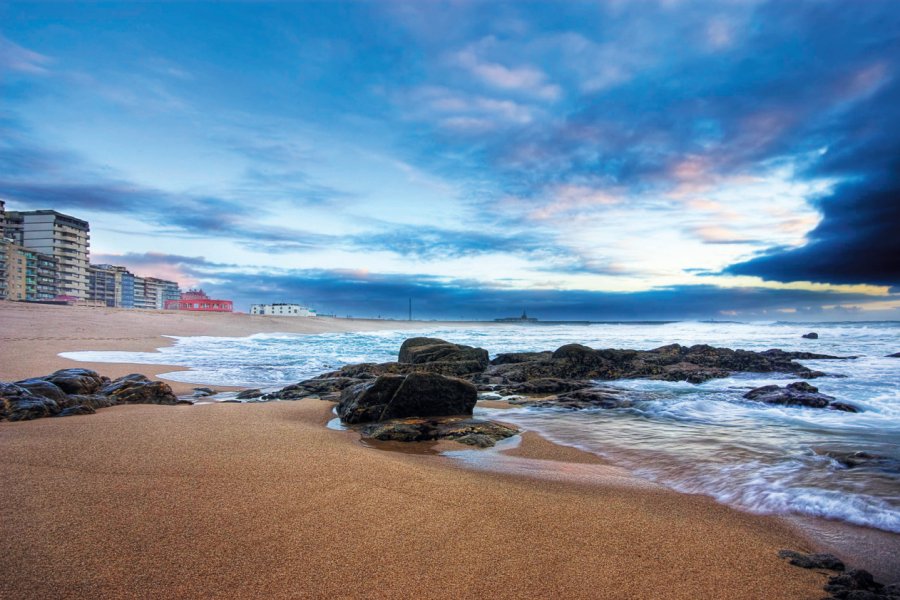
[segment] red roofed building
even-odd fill
[[[181,294],[180,300],[167,300],[165,303],[165,310],[175,310],[205,312],[233,312],[233,302],[230,300],[223,300],[211,299],[201,290],[190,290]]]

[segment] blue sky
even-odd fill
[[[900,317],[900,80],[900,8],[895,2],[617,1],[581,3],[373,2],[337,3],[0,3],[0,195],[11,209],[53,208],[91,220],[94,261],[124,264],[141,274],[169,277],[236,300],[240,309],[255,301],[301,301],[335,314],[404,316],[411,296],[421,317],[490,318],[528,310],[542,318],[878,319]]]

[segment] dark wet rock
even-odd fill
[[[59,370],[48,376],[40,378],[55,384],[65,393],[70,394],[89,395],[95,393],[103,386],[109,382],[109,378],[103,377],[94,371],[86,369],[75,368],[69,369]]]
[[[411,418],[392,420],[368,425],[361,430],[362,438],[389,441],[416,442],[439,440],[451,440],[465,444],[483,448],[493,446],[497,441],[519,434],[517,429],[493,422],[468,418],[447,417],[436,419]]]
[[[255,399],[260,397],[263,395],[260,389],[248,389],[240,392],[234,397],[239,400]]]
[[[99,394],[93,394],[91,395],[69,395],[64,402],[59,404],[63,408],[67,408],[82,405],[88,406],[94,409],[103,408],[116,405],[118,404],[117,400],[111,397]]]
[[[501,364],[492,364],[486,371],[475,378],[476,383],[514,383],[546,378],[608,380],[627,378],[645,378],[698,383],[714,378],[726,377],[735,372],[780,372],[793,373],[803,377],[813,377],[821,374],[795,362],[799,359],[833,359],[838,357],[804,352],[787,352],[776,349],[758,352],[698,345],[688,347],[672,344],[648,351],[609,349],[596,350],[580,344],[569,344],[559,348],[548,357],[543,353],[537,360],[505,361]]]
[[[872,575],[867,571],[859,569],[857,570],[850,570],[845,573],[831,577],[824,589],[836,597],[841,598],[846,598],[848,593],[857,590],[861,591],[878,592],[883,591],[884,585],[875,581]]]
[[[84,404],[77,404],[64,409],[54,416],[61,417],[83,415],[95,414],[95,410],[92,406]]]
[[[848,404],[840,402],[834,402],[834,397],[819,393],[817,388],[805,382],[795,382],[783,387],[776,385],[769,385],[756,388],[744,394],[744,398],[770,404],[789,406],[800,406],[816,408],[828,408],[850,412],[859,412],[856,408]]]
[[[55,400],[35,395],[27,389],[11,383],[0,383],[0,420],[19,421],[53,416],[59,413],[61,409]]]
[[[592,387],[592,382],[585,380],[567,380],[555,378],[540,378],[504,387],[498,390],[500,393],[525,395],[548,394],[559,394]]]
[[[99,393],[114,399],[119,404],[159,404],[172,405],[180,403],[191,403],[187,400],[181,400],[173,394],[171,387],[166,383],[159,381],[153,381],[141,374],[130,374],[112,381],[101,388]]]
[[[896,352],[898,353],[891,354],[886,356],[886,357],[895,358],[900,358],[900,352]]]
[[[804,334],[800,337],[807,339],[818,339],[819,335],[815,332],[810,332],[806,334]]]
[[[498,354],[494,359],[490,361],[490,365],[514,364],[540,360],[547,360],[551,358],[554,352],[546,351],[544,352],[533,352],[511,353],[506,353]]]
[[[339,401],[341,391],[347,387],[360,383],[368,379],[374,379],[374,377],[365,379],[352,377],[334,377],[325,376],[303,381],[264,395],[263,400],[297,400],[309,397],[317,397],[335,401]]]
[[[539,398],[517,397],[509,400],[509,404],[531,406],[545,408],[563,408],[576,410],[583,409],[601,409],[626,408],[632,406],[632,402],[622,396],[622,391],[609,388],[595,388],[580,389],[563,394]]]
[[[485,349],[452,343],[441,339],[433,338],[418,337],[405,340],[401,346],[398,356],[398,362],[402,363],[419,364],[434,362],[457,362],[474,361],[483,364],[481,371],[488,365],[488,353]]]
[[[363,382],[343,389],[337,411],[344,423],[362,423],[408,417],[419,417],[465,415],[471,414],[477,399],[476,387],[471,383],[460,379],[429,373],[413,373],[406,375],[383,375],[372,381]]]
[[[863,451],[848,452],[836,451],[828,451],[820,453],[831,458],[846,468],[850,469],[859,468],[863,468],[879,470],[892,473],[900,473],[900,460],[895,459],[887,456],[878,455]]]
[[[198,397],[204,397],[211,396],[217,393],[216,391],[210,388],[206,387],[197,387],[193,388],[194,393],[191,396]]]
[[[778,552],[779,558],[786,559],[793,565],[808,569],[823,569],[837,571],[845,571],[845,566],[842,561],[833,555],[821,553],[804,554],[799,552],[783,549]]]
[[[68,395],[59,386],[45,379],[39,378],[33,378],[15,382],[15,385],[28,390],[34,395],[50,399],[59,402],[66,402]]]

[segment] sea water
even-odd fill
[[[572,341],[597,348],[650,349],[671,343],[711,345],[752,350],[776,348],[858,357],[850,360],[799,361],[834,376],[811,381],[823,392],[860,408],[859,413],[761,404],[741,397],[751,388],[774,383],[782,385],[797,379],[787,374],[740,374],[699,384],[645,380],[621,380],[602,384],[619,388],[633,400],[631,408],[572,411],[546,408],[476,409],[479,414],[535,431],[556,442],[586,450],[626,468],[638,476],[683,492],[707,495],[729,505],[757,513],[817,516],[900,533],[900,359],[885,356],[900,351],[900,322],[790,324],[786,323],[711,323],[681,322],[568,325],[507,325],[404,331],[400,322],[394,331],[308,335],[262,334],[241,338],[179,337],[173,345],[151,353],[115,352],[79,352],[62,354],[75,360],[179,365],[191,370],[164,374],[167,379],[198,384],[277,388],[351,363],[396,361],[397,350],[406,337],[424,335],[485,348],[493,355],[503,352],[551,350]],[[881,458],[850,468],[833,457],[860,451]],[[820,334],[819,340],[802,339],[800,335],[814,329]]]

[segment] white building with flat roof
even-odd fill
[[[313,317],[317,316],[315,310],[297,304],[283,303],[276,303],[272,304],[255,304],[251,305],[250,314],[255,315],[285,316],[300,317]]]

